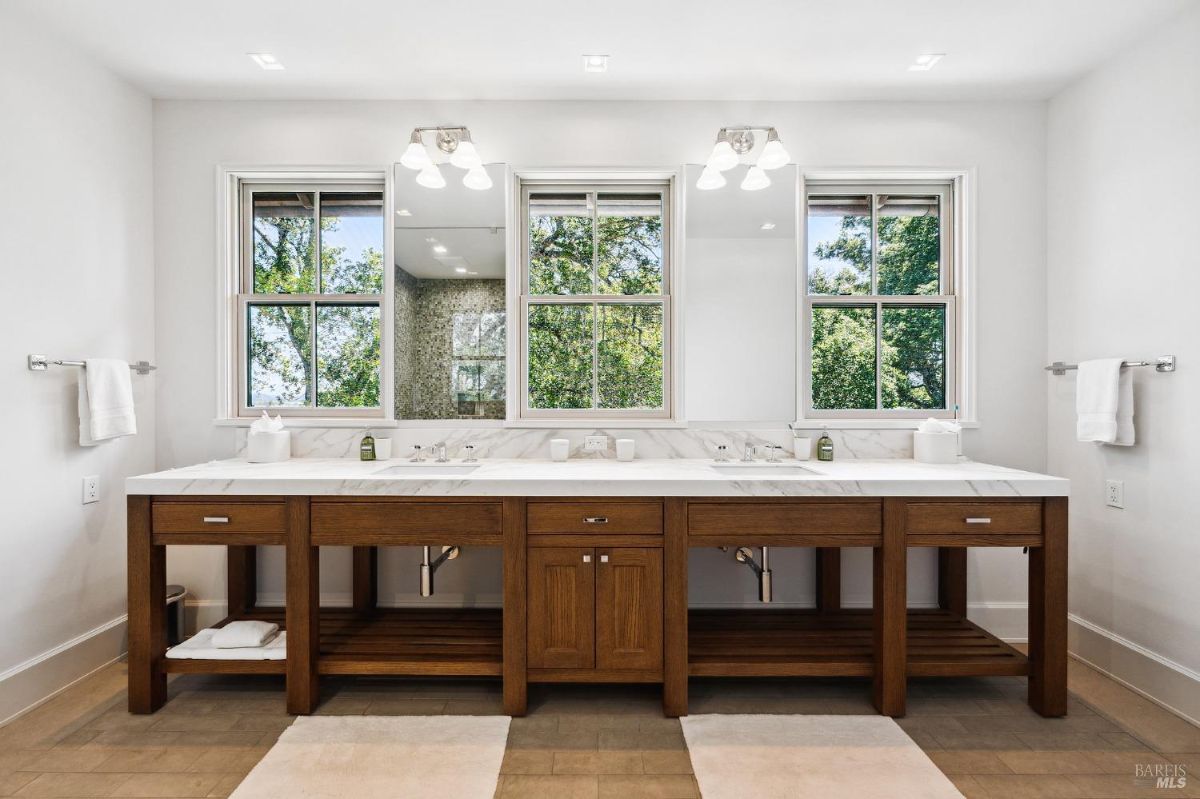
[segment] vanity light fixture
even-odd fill
[[[723,127],[718,133],[717,139],[696,185],[699,190],[721,189],[727,182],[720,173],[739,165],[740,158],[753,150],[756,144],[755,133],[766,133],[766,142],[756,162],[747,173],[740,185],[743,190],[753,191],[768,187],[771,182],[765,171],[783,167],[791,159],[783,145],[775,128],[771,126]]]
[[[585,72],[592,73],[602,73],[607,71],[608,62],[609,56],[605,54],[585,54],[583,57],[583,68]]]
[[[939,61],[945,57],[945,53],[926,53],[918,56],[913,63],[908,67],[908,71],[930,71]]]
[[[272,53],[249,53],[247,54],[261,69],[269,71],[283,71],[285,68]]]
[[[760,229],[764,231],[768,231],[772,230],[776,228],[776,224],[770,221],[766,221],[761,225]]]
[[[454,271],[457,273],[462,274],[466,274],[468,270],[466,268],[462,267],[456,267]]]
[[[419,171],[417,183],[428,188],[443,188],[447,182],[424,144],[424,134],[431,132],[434,136],[437,149],[447,157],[451,165],[468,171],[463,181],[466,187],[476,190],[486,190],[492,187],[492,181],[483,168],[483,162],[471,138],[469,130],[464,126],[415,127],[410,136],[410,141],[400,159],[400,163],[407,168]]]
[[[448,250],[444,245],[440,244],[436,244],[432,247],[432,251],[436,254],[441,255],[447,254]]]
[[[403,208],[396,210],[397,216],[406,217],[411,217],[412,213],[410,210]]]

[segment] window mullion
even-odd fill
[[[876,396],[876,410],[882,410],[882,395],[883,361],[882,347],[883,301],[876,302],[875,337],[876,372],[875,378]]]
[[[592,409],[596,411],[599,407],[599,395],[598,382],[599,360],[598,346],[599,336],[599,302],[592,302],[593,315],[592,346]]]
[[[318,345],[317,338],[317,303],[312,299],[309,303],[310,311],[310,359],[311,371],[310,376],[309,407],[317,408],[317,349]]]

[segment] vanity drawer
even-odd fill
[[[1022,502],[909,502],[907,508],[906,532],[911,535],[950,535],[969,534],[992,535],[1039,535],[1042,531],[1042,504],[1038,501]]]
[[[880,501],[875,500],[863,501],[817,502],[689,502],[688,507],[688,535],[715,536],[734,534],[761,536],[790,536],[817,535],[825,536],[878,537],[882,528],[882,514]]]
[[[286,534],[286,505],[282,502],[229,502],[211,501],[195,502],[170,500],[172,501],[155,501],[152,506],[152,528],[155,533],[243,533]]]
[[[572,502],[531,501],[527,504],[527,532],[532,535],[549,534],[661,534],[663,529],[663,510],[661,502],[614,502],[608,501]]]
[[[311,507],[312,543],[316,545],[418,545],[426,544],[499,545],[502,535],[502,505],[499,501],[476,502],[452,502],[397,499],[346,500],[314,498]]]

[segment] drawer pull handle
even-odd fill
[[[590,563],[591,561],[591,555],[586,555],[586,554],[582,556],[582,561],[585,563]]]
[[[990,524],[992,520],[988,517],[969,517],[964,520],[968,524]]]
[[[584,517],[583,521],[588,524],[608,524],[608,518],[601,516],[597,516],[595,517]]]
[[[600,562],[603,563],[607,563],[609,560],[609,556],[606,554],[604,554],[600,556]]]
[[[206,516],[202,518],[204,523],[213,524],[229,524],[229,516]]]

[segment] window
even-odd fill
[[[669,182],[626,185],[526,183],[522,188],[523,240],[522,275],[522,416],[526,418],[669,418],[672,412],[670,368],[670,279]]]
[[[806,187],[806,288],[803,314],[806,357],[805,417],[810,418],[895,418],[954,417],[956,413],[955,292],[952,184],[946,182],[874,183],[840,184],[809,182]]]
[[[385,281],[383,183],[270,183],[242,181],[239,190],[241,230],[239,259],[238,330],[239,369],[237,415],[253,416],[263,409],[294,416],[384,416],[381,395],[381,337],[382,303]]]

